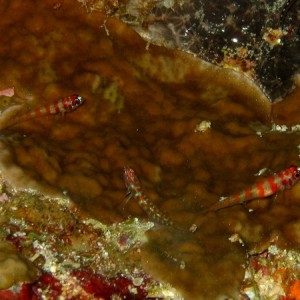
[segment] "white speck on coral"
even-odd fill
[[[189,229],[190,232],[195,232],[197,229],[197,225],[196,224],[192,224]]]
[[[300,131],[300,124],[295,124],[297,125],[293,125],[291,128],[292,132],[296,132]]]
[[[185,269],[186,264],[184,263],[186,262],[182,261],[180,263],[180,268],[181,270]]]
[[[279,250],[277,246],[276,245],[272,245],[268,248],[268,252],[273,255],[278,255],[279,254]]]
[[[52,265],[50,268],[50,272],[53,273],[55,273],[57,269],[56,266],[57,265]]]
[[[132,294],[138,294],[138,292],[136,288],[137,287],[135,287],[131,285],[130,286],[129,284],[128,289]]]
[[[255,172],[254,176],[260,176],[264,174],[265,174],[268,169],[268,167],[267,169],[266,167],[261,169],[256,173]]]
[[[224,201],[227,197],[225,196],[221,196],[219,199],[220,202]]]
[[[211,128],[211,122],[206,120],[203,121],[196,125],[196,127],[194,131],[197,132],[203,132],[207,131],[207,129]]]
[[[243,247],[244,245],[244,243],[240,236],[236,233],[232,235],[228,238],[231,242],[239,242]]]
[[[284,125],[279,125],[274,123],[273,122],[271,131],[284,132],[288,131],[288,126],[283,124]]]

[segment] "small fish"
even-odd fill
[[[146,196],[143,192],[139,181],[136,175],[134,170],[128,167],[124,167],[124,178],[125,184],[128,190],[129,196],[130,198],[134,198],[142,209],[147,214],[150,219],[162,225],[171,226],[174,224],[172,220],[158,209]]]
[[[61,99],[49,104],[47,104],[41,107],[36,108],[33,110],[23,114],[18,115],[9,125],[10,126],[11,126],[19,122],[25,121],[34,118],[54,114],[71,112],[75,110],[85,102],[83,98],[79,95],[75,94]]]
[[[227,197],[224,199],[217,202],[204,211],[205,214],[212,211],[216,211],[221,209],[230,207],[235,205],[242,204],[256,198],[264,198],[272,195],[280,191],[291,188],[300,178],[300,167],[294,166],[293,165],[288,168],[271,176],[259,181],[253,185],[248,187],[241,192],[237,194]]]

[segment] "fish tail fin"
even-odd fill
[[[239,203],[236,199],[238,195],[234,195],[236,196],[230,196],[222,199],[216,202],[210,206],[203,210],[205,211],[201,212],[205,215],[210,212],[217,211],[221,209],[236,205],[237,204]]]
[[[121,202],[116,204],[115,206],[114,204],[114,208],[119,208],[123,210],[125,210],[125,207],[128,203],[132,197],[131,193],[128,192],[123,198]]]

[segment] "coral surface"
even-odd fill
[[[250,1],[240,0],[223,0],[222,2],[206,0],[146,0],[100,1],[81,0],[92,9],[101,9],[112,15],[119,17],[135,29],[146,40],[153,43],[190,52],[206,60],[222,66],[231,68],[248,75],[255,80],[272,100],[281,99],[294,87],[293,75],[299,72],[300,64],[299,47],[300,43],[299,32],[299,1],[287,0],[254,0]]]
[[[84,287],[96,282],[102,284],[110,291],[111,285],[121,284],[117,295],[136,292],[142,296],[175,299],[237,299],[240,293],[249,253],[262,253],[276,239],[276,245],[282,249],[299,247],[300,191],[299,184],[270,198],[253,200],[244,207],[239,205],[204,215],[203,211],[222,197],[238,192],[262,177],[284,169],[292,164],[299,165],[299,88],[283,102],[273,105],[252,80],[232,70],[217,67],[185,53],[148,44],[134,31],[117,19],[108,17],[95,9],[91,12],[75,0],[55,1],[2,1],[0,27],[2,42],[0,50],[0,90],[14,88],[14,95],[6,94],[0,96],[0,166],[5,185],[1,204],[2,240],[7,239],[17,246],[23,256],[14,258],[25,271],[25,279],[33,290],[41,290],[47,295],[47,287],[51,286],[59,292],[68,279],[71,285],[83,279],[77,288],[89,293]],[[122,173],[126,166],[132,167],[140,180],[143,191],[152,203],[171,218],[177,226],[162,226],[150,223],[148,216],[133,199],[125,199],[127,191]],[[37,117],[11,126],[11,122],[17,115],[73,94],[79,94],[87,101],[74,112]],[[132,274],[142,274],[146,283],[139,289],[140,283]],[[62,199],[70,198],[76,207],[61,204]],[[237,234],[244,243],[233,243],[229,238]],[[119,237],[118,247],[104,246],[114,242]],[[109,1],[112,13],[115,1]],[[86,275],[90,268],[95,276]],[[136,253],[128,250],[136,246]],[[106,255],[110,258],[99,262]],[[67,280],[60,274],[68,274]],[[83,220],[94,220],[91,224]]]
[[[5,197],[1,204],[1,248],[0,279],[0,299],[7,299],[101,299],[112,299],[117,297],[136,300],[155,297],[164,297],[166,293],[180,299],[174,290],[167,284],[159,283],[146,274],[140,266],[141,247],[147,240],[145,234],[154,224],[149,222],[140,222],[136,219],[132,219],[120,224],[108,226],[85,216],[71,203],[67,200],[62,198],[51,199],[35,193],[10,193],[1,181]],[[3,240],[11,241],[14,247]],[[2,262],[2,256],[7,258]],[[28,262],[23,261],[25,256]],[[16,254],[18,248],[20,254]]]

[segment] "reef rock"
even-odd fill
[[[146,0],[103,1],[87,0],[83,1],[90,9],[104,9],[107,14],[116,16],[131,26],[148,42],[193,53],[198,57],[221,66],[232,68],[253,78],[260,87],[272,101],[279,100],[292,90],[294,86],[293,77],[299,71],[300,57],[298,50],[300,43],[298,22],[300,1],[290,0],[264,0],[260,1],[256,0],[249,1],[245,0],[224,0],[221,5],[217,2],[205,0]]]

